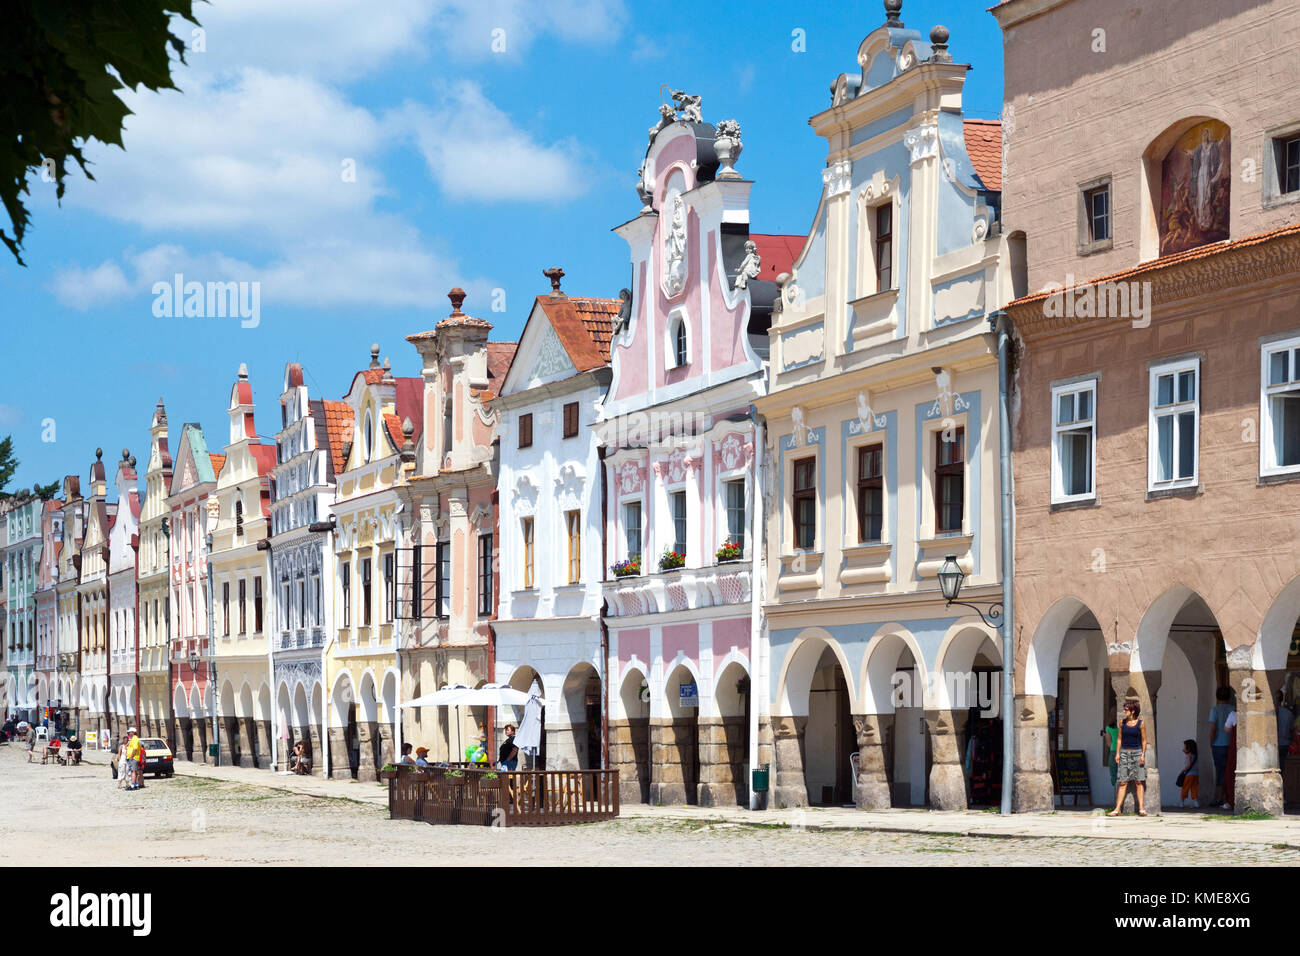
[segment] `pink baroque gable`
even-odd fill
[[[714,465],[716,470],[725,471],[733,471],[744,465],[748,465],[753,459],[754,448],[752,438],[742,433],[734,432],[726,434],[720,441],[715,443],[714,456]]]

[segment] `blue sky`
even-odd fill
[[[881,3],[695,2],[623,0],[390,0],[373,5],[344,0],[218,0],[196,6],[204,48],[172,73],[181,92],[130,94],[123,150],[89,145],[95,182],[71,176],[61,208],[50,184],[34,179],[24,269],[5,258],[0,265],[6,372],[0,394],[0,436],[12,434],[21,465],[9,489],[86,473],[99,445],[114,462],[124,446],[145,460],[153,405],[164,396],[174,432],[185,421],[200,421],[214,450],[225,444],[228,391],[241,361],[250,369],[261,435],[273,435],[284,363],[301,361],[315,396],[340,398],[377,341],[398,375],[418,375],[418,354],[404,339],[448,314],[447,290],[459,284],[470,293],[464,310],[494,322],[494,339],[516,340],[533,296],[550,288],[540,270],[560,265],[570,294],[614,297],[630,276],[626,244],[610,230],[640,210],[633,184],[665,84],[702,95],[704,120],[738,119],[745,148],[736,168],[755,182],[750,205],[754,232],[805,233],[818,203],[826,148],[806,120],[829,105],[829,83],[855,68],[856,46],[885,19]],[[953,59],[973,65],[964,92],[968,116],[997,118],[1002,94],[1001,38],[985,3],[906,0],[901,19],[924,35],[938,22],[950,28]],[[260,322],[246,329],[237,318],[156,317],[152,287],[179,272],[188,280],[260,282]],[[495,289],[504,290],[504,312],[491,311]],[[798,29],[807,49],[793,50]]]

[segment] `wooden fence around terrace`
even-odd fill
[[[562,771],[503,771],[490,778],[489,771],[478,769],[404,768],[382,774],[388,780],[390,819],[405,819],[437,824],[458,824],[495,826],[544,826],[594,822],[612,819],[619,815],[618,770]]]

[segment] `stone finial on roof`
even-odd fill
[[[942,25],[937,25],[930,31],[930,39],[932,46],[931,62],[943,63],[952,62],[952,57],[948,50],[949,30]]]
[[[458,286],[449,291],[448,296],[453,308],[451,315],[456,316],[464,315],[461,309],[464,300],[467,296],[466,292]]]
[[[740,124],[735,120],[723,120],[717,124],[714,144],[720,167],[717,172],[717,177],[739,179],[741,175],[734,169],[734,165],[743,148]]]
[[[415,460],[415,445],[413,439],[414,426],[410,418],[406,417],[402,422],[401,426],[401,430],[403,437],[403,442],[400,451],[400,457],[403,462],[413,463]]]
[[[903,28],[904,25],[899,16],[902,6],[902,0],[884,0],[884,7],[886,12],[887,18],[885,26],[892,28]]]
[[[122,462],[128,462],[130,458],[130,454],[129,449],[123,447],[122,452]]]
[[[552,289],[551,294],[551,298],[557,298],[565,296],[561,290],[561,280],[565,274],[561,268],[557,267],[553,267],[548,269],[543,270],[542,274],[550,280]]]
[[[96,452],[96,460],[102,460],[103,451],[102,447],[97,447]]]
[[[239,381],[247,381],[249,376],[249,375],[246,363],[241,363],[238,370],[237,377]]]
[[[136,469],[137,461],[136,456],[132,455],[128,460],[128,463],[132,469]]]
[[[392,384],[395,380],[391,370],[391,364],[389,359],[386,355],[383,364],[384,376],[383,374],[382,382],[386,384]]]
[[[368,368],[380,368],[378,357],[380,351],[380,347],[378,343],[373,343],[370,349],[371,360]]]

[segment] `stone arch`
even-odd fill
[[[881,625],[868,643],[859,678],[860,691],[856,712],[877,715],[894,713],[898,695],[895,678],[903,651],[909,652],[912,658],[914,669],[910,687],[898,686],[898,691],[903,692],[903,698],[914,706],[924,706],[925,694],[928,683],[924,655],[914,635],[900,624],[891,622]]]
[[[603,692],[599,673],[591,663],[583,661],[573,665],[564,678],[559,705],[551,710],[553,717],[546,731],[549,737],[548,760],[555,769],[599,769],[601,764],[601,697]]]
[[[750,709],[752,699],[749,672],[743,655],[734,652],[722,660],[716,670],[709,714],[700,716],[700,768],[699,803],[705,806],[749,806],[749,788],[746,770],[750,757]]]
[[[808,717],[808,700],[815,672],[821,660],[823,651],[828,647],[838,660],[847,688],[850,701],[854,700],[854,690],[851,682],[853,672],[839,643],[830,633],[819,627],[812,627],[804,630],[796,637],[786,654],[779,677],[773,717]]]
[[[372,669],[368,667],[362,673],[360,690],[358,696],[358,700],[360,707],[358,718],[370,723],[378,721],[378,697],[376,689],[376,680]]]
[[[977,618],[967,617],[955,622],[944,635],[937,653],[934,671],[935,677],[931,682],[933,692],[926,704],[942,710],[969,709],[978,698],[978,689],[971,675],[977,658],[982,654],[997,664],[1001,664],[1001,649],[998,634]]]
[[[644,670],[630,663],[623,671],[617,696],[611,698],[610,733],[610,768],[619,770],[620,798],[628,802],[648,803],[650,799],[650,735],[651,691]]]
[[[248,681],[244,680],[241,687],[235,712],[236,717],[247,719],[254,717],[254,700],[252,690]]]
[[[1031,638],[1026,657],[1026,664],[1020,677],[1021,687],[1017,688],[1019,692],[1030,695],[1051,696],[1055,694],[1062,650],[1067,634],[1080,619],[1089,615],[1095,620],[1099,620],[1086,603],[1075,597],[1064,597],[1057,600],[1043,615]]]
[[[187,718],[191,717],[189,705],[188,696],[183,685],[178,683],[174,688],[173,703],[173,712],[176,718]]]
[[[1277,671],[1286,669],[1289,648],[1300,614],[1300,576],[1290,582],[1274,599],[1265,615],[1252,651],[1252,668],[1257,671]]]
[[[341,727],[346,724],[349,707],[355,702],[356,696],[349,669],[343,668],[336,676],[330,696],[329,714],[331,727]]]

